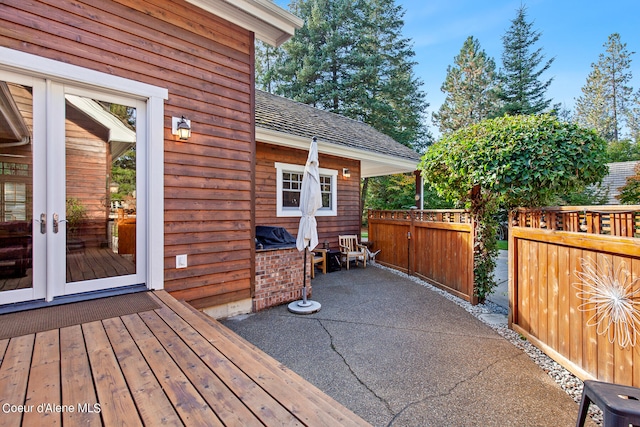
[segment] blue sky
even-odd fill
[[[640,87],[640,0],[530,0],[523,2],[527,8],[527,18],[542,35],[536,47],[541,47],[547,58],[555,57],[554,62],[542,78],[555,78],[546,95],[572,110],[594,62],[598,61],[598,55],[604,52],[603,46],[610,34],[618,31],[629,52],[637,52],[632,58],[633,87],[637,91]],[[433,129],[430,117],[432,111],[437,111],[444,99],[440,87],[445,79],[447,66],[452,65],[454,56],[458,54],[465,39],[471,35],[478,39],[483,49],[501,66],[502,38],[521,4],[521,0],[395,0],[405,11],[404,37],[412,39],[418,65],[414,69],[417,76],[423,81],[429,107],[428,125]],[[289,0],[276,0],[277,4],[286,9]]]

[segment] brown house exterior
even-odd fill
[[[305,166],[310,140],[315,136],[318,141],[320,167],[335,174],[337,187],[337,208],[335,213],[317,216],[319,242],[328,242],[331,248],[338,249],[338,234],[359,234],[361,226],[360,183],[362,178],[409,172],[414,172],[420,156],[414,151],[402,145],[366,124],[281,97],[256,90],[256,138],[257,142],[256,163],[256,225],[276,225],[284,227],[294,235],[297,231],[299,216],[283,216],[277,213],[276,186],[277,178],[276,163]],[[348,169],[350,177],[344,177],[344,169]]]
[[[254,38],[278,45],[288,39],[303,22],[267,0],[195,0],[25,1],[11,0],[0,3],[0,80],[29,94],[17,118],[13,114],[0,115],[0,162],[3,168],[0,249],[15,256],[14,222],[33,224],[24,236],[30,243],[21,253],[28,258],[28,271],[15,275],[0,271],[0,311],[145,289],[166,289],[175,297],[216,315],[212,307],[231,306],[230,312],[245,311],[255,293],[255,225],[278,225],[296,233],[298,218],[289,212],[279,216],[277,205],[277,173],[290,165],[304,165],[311,136],[318,136],[321,167],[331,171],[336,201],[329,214],[318,218],[320,240],[330,240],[335,247],[338,234],[359,231],[359,184],[362,177],[413,170],[418,155],[361,124],[254,90]],[[115,209],[109,195],[114,179],[109,166],[131,147],[116,146],[112,130],[96,125],[83,109],[68,107],[73,96],[97,105],[135,130],[135,187],[129,193],[131,207]],[[86,196],[87,216],[96,220],[91,226],[85,217],[82,227],[94,230],[92,244],[86,239],[78,249],[68,249],[66,200],[75,195]],[[184,142],[171,132],[173,123],[182,117],[190,121],[191,137]],[[15,164],[28,165],[19,173],[12,173]],[[343,177],[343,169],[350,170],[350,178]],[[125,250],[125,239],[132,248]]]

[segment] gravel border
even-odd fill
[[[389,271],[434,291],[463,308],[484,323],[493,329],[501,336],[518,348],[522,350],[562,388],[576,403],[580,403],[583,389],[583,382],[573,374],[548,356],[524,337],[513,330],[509,329],[507,324],[498,324],[486,321],[481,315],[492,314],[508,315],[507,309],[488,300],[483,304],[474,305],[431,284],[419,278],[373,262],[370,264],[381,269]],[[602,411],[593,404],[589,408],[589,414],[596,424],[602,425]]]

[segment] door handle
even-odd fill
[[[67,222],[68,221],[64,219],[62,220],[59,219],[59,214],[55,213],[53,215],[53,231],[56,235],[59,231],[59,223],[63,222]]]
[[[39,222],[38,220],[35,221],[40,223],[40,230],[41,234],[46,234],[46,215],[45,213],[41,213]]]

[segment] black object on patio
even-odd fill
[[[269,249],[288,248],[292,248],[296,246],[296,240],[285,228],[273,226],[256,226],[256,249]]]
[[[640,425],[640,389],[633,387],[590,380],[585,380],[581,402],[576,427],[583,427],[587,417],[587,413],[590,403],[597,405],[603,412],[603,427],[627,427],[631,424],[636,425]]]

